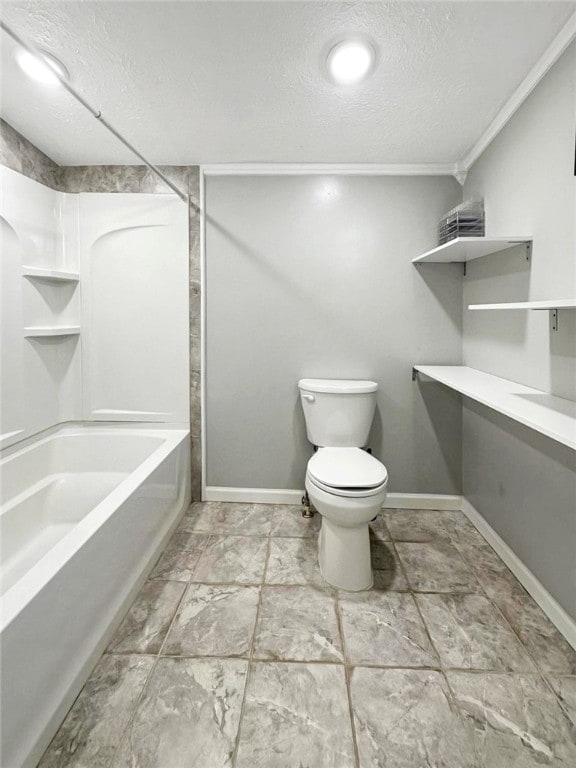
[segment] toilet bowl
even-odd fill
[[[307,464],[305,485],[310,501],[323,518],[319,539],[319,566],[324,579],[333,586],[350,591],[368,590],[373,582],[370,553],[369,522],[378,514],[386,497],[388,478],[386,467],[377,459],[361,448],[366,443],[375,408],[376,383],[363,381],[306,379],[299,382],[307,429],[308,438],[318,448]]]
[[[373,582],[370,553],[369,522],[377,515],[385,500],[388,477],[384,465],[364,451],[357,448],[336,448],[326,447],[318,450],[308,463],[305,485],[310,500],[322,517],[322,525],[319,538],[319,565],[323,578],[332,585],[345,590],[354,591],[369,589]]]

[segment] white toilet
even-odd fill
[[[308,440],[318,449],[308,462],[305,483],[310,501],[322,516],[322,525],[319,540],[319,564],[324,579],[333,586],[350,591],[368,590],[373,584],[368,523],[378,514],[386,497],[388,477],[386,466],[362,449],[367,442],[375,411],[377,384],[371,381],[316,379],[301,379],[298,384],[306,423]]]

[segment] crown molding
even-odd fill
[[[456,163],[387,164],[377,163],[356,164],[328,163],[249,163],[207,164],[202,166],[203,173],[207,176],[228,175],[315,175],[335,173],[345,175],[434,176],[452,176],[463,186],[470,168],[504,127],[554,64],[576,38],[576,11],[569,19],[524,79],[501,108],[493,120],[470,150]]]
[[[467,172],[492,141],[500,132],[561,55],[576,38],[576,11],[570,18],[537,62],[511,96],[502,107],[494,119],[475,144],[461,160],[457,165],[457,173]]]
[[[230,164],[207,164],[202,166],[203,174],[212,176],[219,175],[314,175],[336,173],[340,175],[379,175],[402,176],[454,176],[457,170],[455,163],[393,164],[330,164],[288,163],[232,163]]]

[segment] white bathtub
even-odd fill
[[[190,500],[190,451],[188,430],[144,425],[84,425],[62,426],[5,453],[0,461],[0,693],[1,743],[0,760],[1,768],[26,768],[36,764]]]

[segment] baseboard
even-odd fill
[[[304,494],[304,489],[272,489],[207,486],[203,497],[203,501],[250,503],[286,504],[299,505]],[[419,509],[446,510],[461,510],[462,497],[458,495],[391,493],[387,497],[384,504],[384,508]]]
[[[270,489],[258,488],[226,487],[206,486],[203,496],[203,501],[224,502],[251,503],[284,504],[297,505],[301,503],[302,496],[304,495],[304,490],[300,489]]]
[[[383,507],[388,508],[424,510],[460,510],[462,503],[462,497],[458,495],[428,494],[389,493],[386,498]]]
[[[518,579],[570,644],[576,649],[576,623],[561,606],[529,569],[466,498],[462,498],[462,511],[483,536]]]

